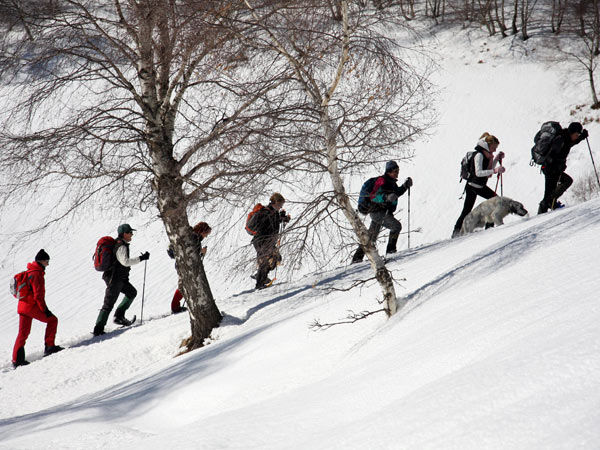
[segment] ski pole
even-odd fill
[[[142,295],[141,310],[140,325],[144,324],[143,323],[143,310],[144,304],[145,290],[146,274],[147,264],[147,260],[145,260],[144,263],[144,269],[143,288]]]
[[[588,138],[586,136],[586,140],[588,147],[589,151],[593,166],[595,175],[599,186],[600,188],[600,181],[597,170],[595,164],[593,156],[589,142]]]
[[[408,231],[407,229],[408,243],[408,249],[410,249],[410,203],[411,193],[411,189],[412,188],[408,187],[408,212],[407,223]]]

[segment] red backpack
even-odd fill
[[[103,272],[111,268],[115,260],[114,249],[116,241],[113,237],[109,236],[104,236],[98,240],[95,251],[92,258],[94,263],[94,268],[98,271]]]
[[[12,295],[19,300],[24,298],[29,295],[31,295],[32,291],[29,281],[28,271],[24,271],[15,275],[11,278],[9,290]]]
[[[248,234],[252,236],[256,235],[258,230],[256,230],[257,223],[255,214],[263,208],[263,206],[261,203],[257,203],[247,217],[245,229]],[[254,216],[254,220],[252,220],[253,218]]]

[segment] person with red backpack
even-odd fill
[[[258,272],[252,277],[256,279],[256,289],[263,289],[269,286],[271,281],[268,277],[268,273],[276,268],[278,263],[282,260],[277,244],[279,239],[280,224],[290,222],[290,215],[283,210],[285,199],[280,193],[272,193],[268,206],[255,209],[248,218],[246,225],[246,229],[248,233],[253,235],[252,242],[257,254]]]
[[[106,284],[104,302],[97,318],[93,332],[94,336],[99,336],[105,333],[104,328],[107,322],[109,316],[121,292],[126,295],[115,311],[114,316],[114,323],[125,326],[130,326],[135,320],[135,315],[133,320],[125,319],[125,313],[133,301],[137,294],[137,290],[129,281],[129,273],[132,266],[141,262],[149,259],[149,252],[146,252],[137,257],[130,258],[129,244],[133,236],[134,229],[128,224],[123,224],[118,227],[118,236],[114,243],[112,250],[112,256],[108,269],[104,270],[102,277]]]
[[[43,248],[35,255],[35,260],[27,265],[26,277],[23,281],[23,285],[19,286],[19,300],[18,304],[19,324],[19,331],[14,346],[12,359],[13,367],[23,366],[29,364],[25,357],[25,351],[24,347],[30,332],[33,319],[46,323],[44,357],[63,350],[63,347],[55,345],[55,338],[57,329],[58,321],[57,317],[49,310],[45,301],[45,270],[49,263],[50,257]]]
[[[202,241],[211,233],[212,229],[206,222],[200,222],[193,227],[195,240],[194,245],[194,251],[199,252],[201,260],[204,259],[207,250],[207,246],[202,246]],[[178,287],[175,292],[171,304],[171,310],[173,314],[175,314],[186,311],[186,307],[181,305],[180,303],[183,298],[181,283],[181,279],[179,281]],[[175,257],[172,246],[170,246],[167,251],[170,258],[174,259]]]
[[[392,254],[397,251],[396,247],[400,232],[402,228],[401,224],[393,215],[398,203],[398,197],[404,194],[413,184],[412,180],[409,176],[402,185],[398,187],[397,182],[399,174],[399,167],[396,161],[391,160],[386,163],[385,169],[385,173],[381,176],[375,179],[373,187],[369,195],[369,214],[371,219],[371,223],[369,229],[369,238],[371,242],[375,242],[383,226],[390,229],[390,233],[386,250],[386,254]],[[358,263],[362,261],[365,253],[363,247],[359,245],[352,258],[352,264]]]

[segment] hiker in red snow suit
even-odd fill
[[[62,347],[55,345],[55,337],[57,329],[58,320],[47,307],[45,300],[45,269],[49,264],[50,257],[42,248],[37,254],[34,262],[28,263],[27,268],[27,280],[29,287],[26,295],[18,301],[19,326],[19,330],[13,351],[12,361],[15,368],[29,363],[25,358],[25,351],[24,347],[30,332],[33,319],[46,323],[45,342],[45,346],[44,357],[62,350]]]
[[[114,323],[125,326],[131,325],[133,321],[126,318],[125,313],[130,306],[137,294],[137,290],[129,281],[129,274],[132,266],[148,259],[150,255],[147,251],[139,256],[131,258],[129,251],[129,243],[133,236],[134,229],[128,224],[123,224],[118,227],[118,237],[114,246],[115,260],[111,267],[103,273],[102,277],[107,286],[105,292],[104,302],[97,318],[93,332],[94,336],[99,336],[105,334],[104,328],[111,312],[121,292],[125,295],[122,301],[116,309],[114,315]]]
[[[270,198],[269,205],[260,209],[252,217],[250,227],[257,232],[252,239],[252,243],[257,253],[257,257],[258,271],[254,277],[256,280],[256,289],[263,289],[267,287],[271,281],[268,277],[269,271],[274,270],[282,259],[277,247],[277,243],[279,239],[279,230],[281,223],[286,223],[290,221],[290,216],[282,209],[285,202],[284,197],[279,193],[274,193]]]
[[[391,160],[386,163],[384,175],[378,177],[372,191],[369,196],[371,200],[371,209],[369,213],[371,220],[369,231],[369,238],[371,242],[375,243],[382,227],[390,228],[390,233],[386,250],[386,254],[392,254],[397,251],[396,246],[402,226],[400,222],[394,218],[393,214],[397,206],[399,196],[403,195],[413,184],[412,180],[409,176],[402,185],[398,187],[397,182],[399,174],[399,167],[396,161]],[[360,245],[355,252],[352,259],[352,264],[358,263],[362,261],[365,253],[363,248]]]
[[[200,222],[193,227],[195,241],[194,244],[194,251],[199,252],[201,260],[204,259],[207,250],[207,246],[202,247],[202,242],[212,231],[211,227],[205,222]],[[179,313],[187,310],[186,306],[181,306],[180,302],[183,297],[181,283],[181,279],[179,281],[178,287],[175,292],[171,304],[171,310],[173,314]],[[173,259],[175,258],[172,246],[170,246],[166,253]]]

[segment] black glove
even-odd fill
[[[588,138],[588,134],[589,136],[587,129],[583,129],[582,133],[580,135],[582,139],[584,139]]]
[[[150,255],[148,251],[146,251],[146,252],[140,255],[140,261],[148,260]]]
[[[49,318],[53,316],[53,314],[48,308],[47,306],[44,311],[44,314]]]
[[[406,189],[410,188],[413,184],[412,178],[410,177],[409,177],[405,180],[404,185]]]
[[[280,217],[282,222],[287,223],[290,221],[290,217],[286,212],[285,210],[281,210],[280,213]]]

